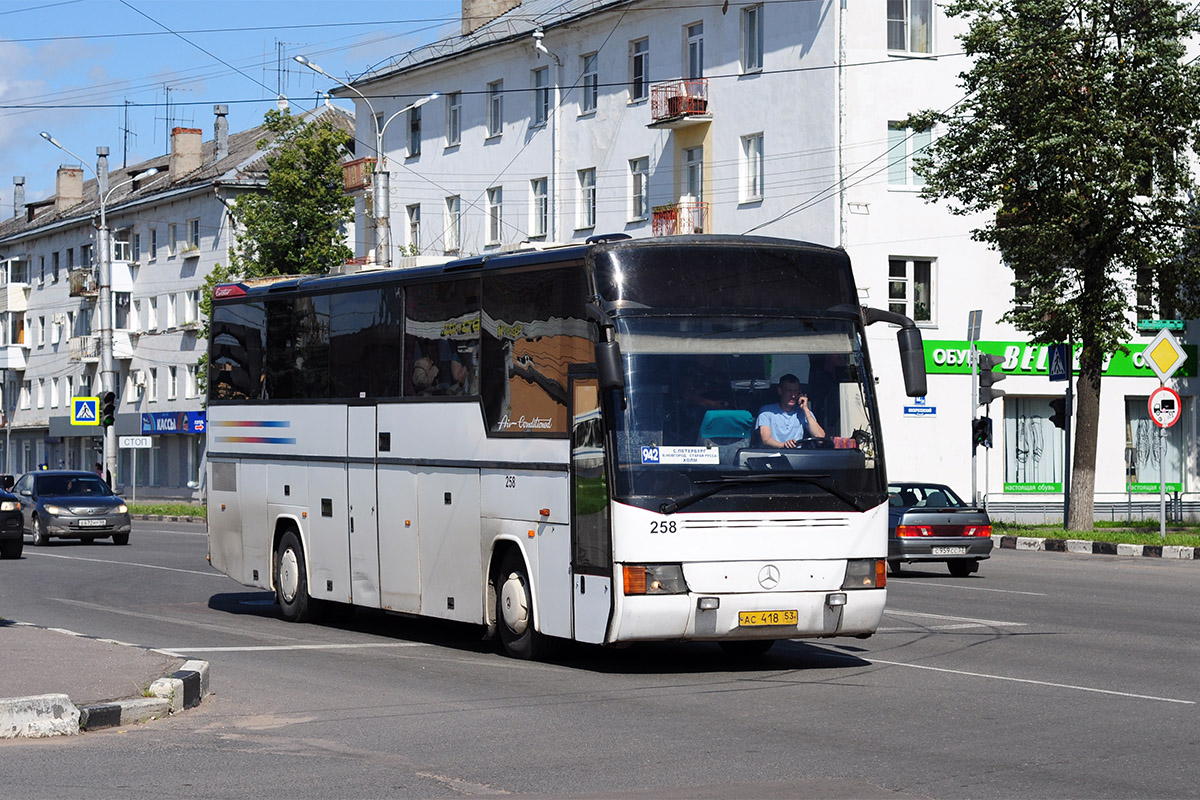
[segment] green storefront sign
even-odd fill
[[[1009,375],[1048,375],[1048,366],[1050,346],[1022,342],[980,341],[977,346],[981,352],[1002,357],[1003,361],[997,370]],[[970,344],[964,340],[925,340],[924,345],[925,365],[927,374],[971,374]],[[1130,353],[1113,352],[1106,355],[1103,374],[1107,377],[1143,377],[1157,379],[1155,373],[1142,357],[1146,344],[1126,344]],[[1193,377],[1197,376],[1197,345],[1183,344],[1187,359],[1173,377]],[[1080,352],[1077,346],[1075,355],[1077,360]]]
[[[1059,494],[1063,492],[1062,482],[1004,482],[1002,490],[1006,493],[1051,494]],[[1160,489],[1158,482],[1140,482],[1127,485],[1127,493],[1159,493]],[[1182,492],[1182,482],[1167,482],[1165,486],[1167,492]]]

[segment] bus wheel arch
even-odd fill
[[[282,618],[291,622],[306,622],[313,618],[314,605],[308,590],[307,565],[299,531],[294,522],[284,520],[278,523],[274,539],[273,558],[273,583]]]
[[[493,600],[489,617],[489,629],[494,625],[504,651],[511,657],[528,660],[538,658],[545,649],[545,638],[536,629],[537,614],[534,602],[529,570],[521,550],[515,543],[500,543],[493,554],[493,569],[489,589],[489,599]]]

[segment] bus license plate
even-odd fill
[[[935,546],[932,549],[932,555],[966,555],[967,547],[949,546],[945,546],[941,547]]]
[[[798,621],[798,610],[773,610],[771,611],[751,611],[739,612],[739,627],[765,626],[796,625]]]
[[[107,522],[103,519],[82,519],[77,522],[80,527],[103,527]]]

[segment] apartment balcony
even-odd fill
[[[68,338],[68,356],[71,362],[88,363],[98,363],[100,356],[100,337],[96,335],[88,335]]]
[[[684,198],[680,203],[653,207],[652,212],[652,232],[654,236],[666,236],[704,233],[709,223],[709,203]]]
[[[94,299],[98,296],[99,282],[96,272],[91,268],[76,268],[69,272],[70,297],[84,297]]]
[[[358,159],[343,163],[344,189],[346,193],[356,192],[370,187],[372,182],[371,177],[375,169],[376,159],[368,157]]]
[[[10,345],[0,346],[0,369],[9,370],[25,370],[27,362],[27,354],[28,348],[22,344],[12,344]]]
[[[0,285],[0,313],[11,312],[25,312],[28,308],[28,300],[30,285],[26,283],[10,283]]]
[[[676,128],[711,122],[712,118],[708,97],[708,80],[702,79],[680,79],[651,85],[651,121],[648,128]]]

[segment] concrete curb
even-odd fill
[[[138,514],[133,514],[130,519],[142,521],[159,521],[182,522],[191,522],[203,524],[207,522],[205,517],[166,515]]]
[[[135,724],[162,718],[196,706],[209,694],[209,662],[190,660],[169,676],[155,681],[150,688],[151,697],[141,697],[76,707],[65,693],[12,698],[0,698],[0,738],[40,738],[62,735],[74,735],[103,728]]]
[[[1000,535],[993,535],[992,538],[997,548],[1033,551],[1062,552],[1085,554],[1162,558],[1185,560],[1200,560],[1200,547],[1122,544],[1109,542],[1067,539],[1023,537]]]

